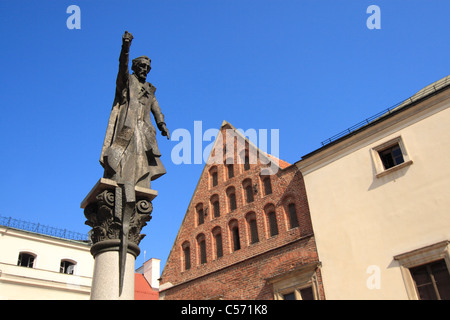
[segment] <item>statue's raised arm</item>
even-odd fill
[[[121,96],[125,95],[124,89],[128,88],[129,74],[129,66],[128,68],[129,60],[129,52],[131,44],[133,37],[131,33],[125,31],[125,32],[122,38],[122,46],[119,58],[119,71],[117,76],[116,85],[117,93]],[[126,97],[122,97],[123,100]]]

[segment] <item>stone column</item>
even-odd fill
[[[135,188],[136,194],[136,200],[135,207],[126,223],[128,237],[124,240],[123,215],[122,187],[112,180],[101,178],[86,197],[81,204],[86,218],[86,224],[92,227],[90,234],[92,242],[91,253],[94,258],[94,270],[91,291],[91,300],[134,300],[135,260],[140,253],[139,244],[146,234],[140,234],[141,229],[151,220],[152,205],[151,201],[158,195],[155,190],[138,187]]]

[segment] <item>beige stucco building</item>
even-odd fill
[[[91,286],[94,261],[90,252],[90,244],[86,242],[70,240],[22,230],[5,226],[0,226],[0,299],[19,300],[59,300],[68,299],[72,300],[89,299]]]
[[[449,249],[450,229],[450,75],[426,87],[400,105],[356,128],[331,140],[321,148],[305,156],[296,163],[304,177],[312,222],[322,271],[326,299],[407,299],[432,298],[438,290],[441,299],[449,299],[450,278],[448,274],[450,267]]]

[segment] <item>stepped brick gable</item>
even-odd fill
[[[161,277],[160,299],[287,299],[291,293],[301,298],[324,299],[319,261],[309,211],[303,178],[297,167],[262,152],[231,125],[224,121],[208,161],[199,180]],[[269,167],[277,169],[269,175],[264,174]]]

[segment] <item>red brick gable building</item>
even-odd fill
[[[191,200],[162,274],[160,284],[160,299],[170,300],[175,299],[324,299],[320,268],[302,174],[295,166],[261,152],[229,123],[224,122],[220,130],[222,140],[217,137],[209,159],[205,166]],[[276,169],[272,175],[264,175],[262,169],[271,167]]]

